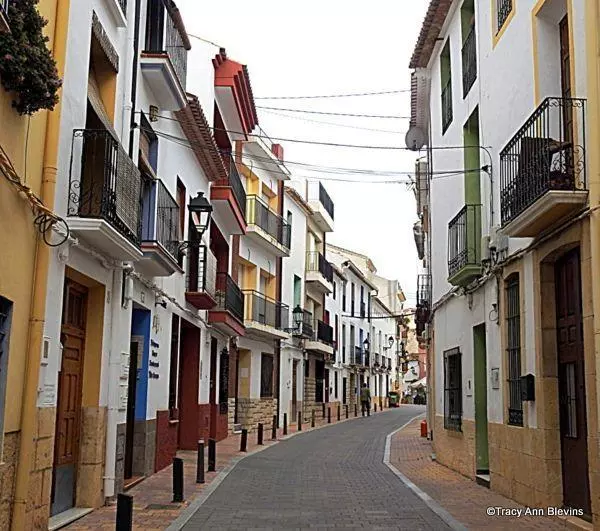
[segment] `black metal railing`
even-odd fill
[[[320,342],[324,343],[328,345],[333,345],[334,339],[334,332],[333,327],[322,321],[316,319],[315,335],[315,339]]]
[[[211,250],[205,245],[200,244],[200,242],[189,243],[187,250],[188,260],[188,268],[186,278],[186,292],[201,293],[203,292],[214,296],[216,292],[216,279],[217,261]]]
[[[247,198],[247,221],[249,225],[255,225],[259,227],[285,248],[290,249],[291,233],[291,226],[280,216],[274,212],[256,195],[249,195]]]
[[[466,266],[473,265],[479,265],[481,257],[481,205],[466,205],[450,222],[448,226],[448,271],[450,278]]]
[[[68,203],[67,215],[85,218],[100,218],[105,220],[123,236],[136,245],[140,245],[141,235],[141,176],[140,172],[119,142],[107,130],[91,130],[74,130],[71,155]]]
[[[442,91],[441,96],[442,120],[442,132],[445,132],[447,130],[453,119],[453,112],[452,89],[452,81],[451,76],[447,82]]]
[[[118,0],[118,2],[124,16],[126,17],[127,15],[127,0]]]
[[[474,83],[477,77],[477,60],[476,37],[475,26],[473,26],[464,42],[462,50],[462,63],[463,85],[463,97],[466,97]]]
[[[431,274],[419,274],[417,280],[417,308],[422,308],[428,310],[430,309],[431,297]]]
[[[546,98],[500,153],[501,172],[501,221],[504,226],[519,215],[546,193],[555,190],[569,191],[586,190],[586,103],[584,99]]]
[[[163,246],[175,259],[178,259],[179,235],[179,207],[176,201],[171,195],[162,181],[159,180],[145,183],[145,187],[149,189],[149,193],[144,194],[142,209],[142,242],[156,242]]]
[[[363,352],[361,348],[357,346],[355,346],[352,353],[352,349],[351,352],[351,364],[359,366],[363,366]]]
[[[233,194],[244,217],[246,217],[247,205],[247,196],[239,174],[239,171],[233,157],[229,156],[224,159],[229,161],[229,169],[227,178],[218,180],[215,183],[216,186],[224,186],[231,187]]]
[[[189,43],[187,47],[183,36],[177,23],[174,19],[170,8],[165,6],[162,0],[150,0],[148,3],[148,19],[145,52],[155,54],[166,54],[170,61],[182,87],[185,89],[187,76],[187,55]]]
[[[497,31],[500,31],[504,25],[513,8],[513,4],[512,0],[497,0]]]
[[[217,304],[214,310],[219,311],[228,311],[242,323],[244,320],[244,315],[245,299],[244,294],[235,281],[226,273],[216,273],[216,295],[215,299]]]
[[[313,318],[313,314],[306,310],[302,310],[302,318],[301,327],[299,335],[306,338],[312,338],[314,335]]]
[[[324,187],[320,181],[319,183],[319,200],[333,220],[334,218],[334,204],[332,200]]]
[[[361,318],[365,318],[367,314],[366,309],[366,303],[363,301],[361,301],[360,304],[360,316]]]
[[[254,322],[281,330],[286,330],[289,326],[289,306],[270,298],[259,292],[254,290],[242,290],[245,298],[245,320]]]
[[[333,266],[325,258],[320,252],[314,251],[313,252],[309,251],[306,258],[306,270],[308,271],[321,273],[325,279],[329,282],[333,282]]]

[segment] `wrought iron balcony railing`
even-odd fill
[[[415,317],[415,320],[417,336],[421,336],[424,330],[426,324],[429,318],[431,307],[431,275],[427,274],[418,275],[417,288],[417,305]]]
[[[463,97],[466,97],[474,83],[477,77],[477,58],[476,37],[475,26],[473,26],[464,42],[462,50],[462,63],[463,85]]]
[[[245,320],[254,322],[281,330],[289,328],[289,306],[274,300],[255,290],[242,290],[245,298]]]
[[[190,44],[186,42],[188,38],[182,34],[181,28],[182,28],[181,20],[175,20],[174,13],[172,9],[164,4],[172,4],[163,0],[149,0],[146,42],[146,48],[145,52],[156,54],[166,54],[170,61],[182,87],[185,89],[186,85],[187,71],[187,54]]]
[[[329,282],[333,282],[333,269],[332,265],[328,262],[322,254],[318,252],[311,252],[307,252],[306,270],[321,273],[325,279]]]
[[[226,273],[216,273],[216,300],[217,304],[214,310],[219,311],[228,311],[242,323],[244,320],[244,294],[235,281]]]
[[[87,130],[74,130],[71,155],[68,206],[67,215],[73,217],[104,219],[123,236],[136,245],[140,245],[141,235],[141,173],[118,141],[106,130]]]
[[[127,15],[127,0],[118,0],[118,2],[124,16],[126,17]]]
[[[144,187],[147,191],[144,195],[142,209],[142,242],[154,242],[158,243],[168,251],[174,259],[178,259],[179,233],[179,207],[176,201],[171,195],[161,180],[146,182]]]
[[[197,293],[206,293],[214,297],[216,293],[217,262],[215,257],[211,250],[205,245],[200,244],[200,241],[189,245],[187,250],[188,260],[188,269],[186,277],[186,292]]]
[[[316,320],[315,339],[320,342],[324,343],[328,345],[333,345],[334,341],[334,332],[333,328],[329,325],[319,320]]]
[[[321,182],[319,182],[319,200],[326,210],[331,217],[331,219],[334,219],[334,204]]]
[[[441,96],[442,118],[442,132],[445,133],[451,123],[453,119],[453,112],[452,89],[452,81],[451,76],[447,82],[442,91]]]
[[[228,175],[226,179],[216,181],[214,185],[231,187],[233,194],[244,217],[246,217],[247,203],[247,199],[246,192],[242,183],[237,166],[233,158],[229,155],[225,160],[228,160],[229,168]]]
[[[503,226],[509,223],[549,191],[565,191],[586,190],[586,103],[584,99],[546,98],[500,153],[501,169],[501,218]]]
[[[291,232],[291,226],[280,216],[274,212],[256,195],[249,195],[247,198],[247,220],[249,225],[256,225],[272,237],[276,239],[279,244],[290,250]]]
[[[448,228],[448,267],[449,277],[452,277],[465,267],[471,265],[476,266],[480,265],[481,255],[481,205],[465,205],[457,215],[450,222]]]
[[[497,31],[499,32],[504,25],[513,8],[513,0],[497,0]]]
[[[314,335],[313,318],[313,314],[306,310],[302,310],[302,320],[300,324],[300,329],[294,334],[306,338],[312,338]]]

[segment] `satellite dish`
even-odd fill
[[[419,150],[425,145],[427,141],[427,137],[424,131],[420,127],[416,126],[411,126],[408,131],[405,138],[405,142],[408,149],[415,151]]]

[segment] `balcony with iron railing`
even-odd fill
[[[136,261],[143,257],[140,249],[141,237],[141,173],[118,141],[108,130],[96,130],[87,129],[73,131],[70,166],[67,215],[69,228],[72,233],[107,255],[117,260],[128,261]]]
[[[189,243],[186,251],[187,255],[186,294],[185,294],[186,300],[196,308],[200,310],[208,310],[213,309],[216,305],[216,280],[217,260],[209,247],[198,242]]]
[[[212,183],[210,191],[211,202],[215,211],[221,220],[226,231],[230,234],[244,234],[246,230],[246,221],[247,199],[246,192],[240,176],[238,168],[234,160],[229,154],[224,157],[227,168],[227,176]]]
[[[448,283],[457,286],[466,286],[481,274],[481,205],[465,205],[461,210],[450,222],[448,226]]]
[[[312,339],[306,342],[305,345],[306,350],[323,354],[328,356],[332,356],[334,352],[334,330],[330,325],[320,320],[314,320],[314,333]]]
[[[245,298],[243,293],[237,284],[229,274],[222,272],[216,273],[215,307],[208,314],[208,321],[209,323],[228,335],[245,335],[244,318]]]
[[[417,281],[417,301],[415,317],[416,331],[417,336],[420,337],[423,333],[425,326],[429,319],[431,308],[431,275],[427,274],[419,274]]]
[[[263,246],[272,253],[279,257],[286,257],[290,255],[291,235],[291,226],[280,216],[269,208],[269,206],[259,197],[255,195],[248,195],[246,212],[247,222],[247,236],[258,243]]]
[[[463,97],[466,97],[474,83],[477,77],[477,58],[476,35],[475,27],[474,24],[464,42],[462,49],[462,65]]]
[[[585,207],[588,198],[586,168],[586,101],[581,99],[546,98],[500,153],[500,192],[502,231],[509,237],[534,237],[558,224]]]
[[[312,338],[314,334],[314,328],[313,323],[314,321],[312,313],[306,310],[302,310],[302,314],[300,322],[296,323],[296,329],[294,332],[294,336],[305,338]],[[294,314],[296,311],[294,309]]]
[[[288,338],[289,321],[290,311],[288,305],[284,304],[269,297],[255,290],[242,290],[245,300],[244,322],[246,329],[246,335],[260,339],[283,339]]]
[[[309,282],[320,291],[329,294],[333,291],[333,267],[319,251],[309,251],[306,255],[306,282]]]
[[[452,89],[452,78],[450,77],[445,85],[442,90],[441,97],[442,121],[442,133],[445,133],[448,128],[452,122],[453,118],[453,112]]]
[[[361,300],[360,305],[360,317],[362,318],[366,318],[367,316],[367,306],[365,302]]]
[[[320,182],[310,182],[308,185],[308,202],[313,214],[313,218],[319,229],[325,232],[332,232],[334,229],[334,204],[323,184]]]
[[[497,32],[499,32],[504,26],[509,16],[513,9],[513,0],[497,0]]]
[[[169,192],[161,180],[154,180],[144,179],[143,184],[142,215],[142,241],[141,246],[144,256],[139,265],[148,276],[169,276],[180,269],[178,264],[179,254],[179,207],[176,201]]]
[[[163,110],[178,110],[186,106],[187,55],[191,45],[182,20],[180,11],[172,3],[161,0],[149,0],[148,4],[145,47],[140,59],[141,70],[154,95],[157,99],[157,103]]]

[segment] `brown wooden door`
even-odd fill
[[[76,475],[80,433],[81,411],[82,376],[85,336],[85,323],[87,303],[87,288],[67,280],[63,308],[61,341],[63,345],[61,370],[58,381],[58,394],[55,439],[53,486],[52,500],[53,500],[52,514],[56,514],[74,506]]]
[[[329,370],[325,369],[324,373],[325,375],[325,379],[324,377],[325,383],[325,397],[324,401],[329,404],[330,398],[330,387],[329,374]]]
[[[591,514],[588,472],[586,403],[581,285],[580,274],[580,260],[579,249],[568,253],[557,262],[555,267],[558,362],[559,406],[562,459],[563,491],[564,504],[569,507],[580,508],[587,514]]]

